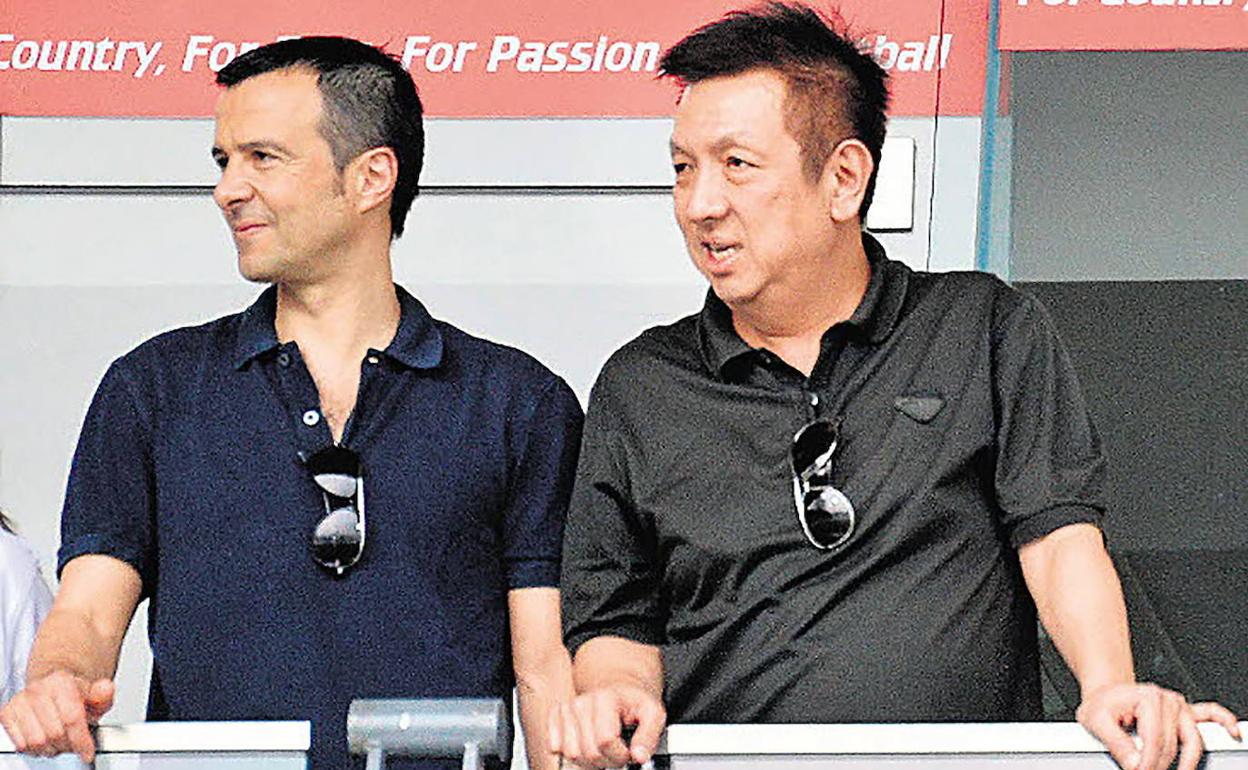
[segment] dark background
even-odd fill
[[[1122,577],[1128,604],[1138,677],[1168,685],[1195,699],[1218,699],[1242,716],[1248,713],[1248,280],[1167,281],[1019,282],[1017,287],[1040,298],[1049,309],[1070,352],[1109,458],[1107,538]],[[1052,718],[1069,718],[1078,702],[1077,687],[1050,644],[1044,651],[1047,711]]]

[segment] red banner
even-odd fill
[[[1248,0],[1000,0],[1000,49],[1007,50],[1216,50],[1248,49]]]
[[[655,80],[659,53],[696,27],[748,2],[696,0],[601,3],[578,0],[460,0],[411,0],[405,3],[363,0],[348,4],[327,0],[278,3],[259,0],[88,2],[84,0],[6,2],[0,16],[0,115],[197,117],[210,115],[217,91],[212,75],[242,51],[289,35],[340,34],[367,40],[400,57],[416,79],[431,117],[645,117],[670,115],[675,95],[672,85]],[[984,0],[911,0],[891,3],[845,0],[839,7],[861,47],[873,53],[893,77],[894,115],[979,115],[981,107],[987,32]]]

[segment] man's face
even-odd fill
[[[260,282],[304,282],[317,280],[333,269],[336,255],[350,237],[353,220],[329,146],[318,129],[323,106],[314,73],[288,68],[255,76],[227,89],[218,99],[213,157],[223,171],[213,194],[229,225],[238,250],[240,273],[249,280]]]
[[[787,87],[781,76],[771,70],[752,70],[741,74],[704,80],[686,89],[676,113],[672,142],[672,158],[677,177],[673,189],[675,215],[695,267],[708,278],[716,295],[736,309],[764,296],[783,297],[787,289],[797,289],[812,273],[819,259],[828,252],[834,231],[823,192],[803,171],[800,147],[784,126],[784,109]]]

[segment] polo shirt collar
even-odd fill
[[[274,323],[276,308],[276,286],[270,286],[241,314],[236,338],[234,364],[236,369],[241,369],[256,357],[275,349],[279,346]]]
[[[432,369],[438,367],[443,360],[444,346],[442,334],[423,304],[397,283],[395,287],[401,310],[400,323],[395,336],[383,353],[387,356],[412,369]]]
[[[442,334],[424,306],[402,287],[396,284],[395,288],[401,311],[399,326],[393,339],[382,353],[389,358],[412,369],[433,369],[441,364],[444,349]],[[255,358],[278,348],[280,344],[276,335],[275,324],[277,289],[271,285],[241,314],[236,339],[234,359],[235,369],[241,369]]]
[[[862,240],[872,272],[864,295],[851,317],[843,323],[859,333],[861,337],[872,344],[880,344],[890,335],[895,327],[903,305],[908,283],[909,269],[902,264],[888,259],[882,245],[872,236],[864,231]],[[721,376],[725,375],[725,368],[744,355],[754,351],[736,332],[729,307],[709,289],[700,315],[698,325],[703,355],[708,367]]]

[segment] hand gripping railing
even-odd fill
[[[463,758],[462,770],[484,770],[486,757],[498,757],[505,767],[510,761],[512,738],[512,723],[508,706],[502,699],[446,699],[355,700],[350,705],[347,723],[348,744],[351,754],[367,754],[366,770],[383,770],[388,755],[422,758]]]

